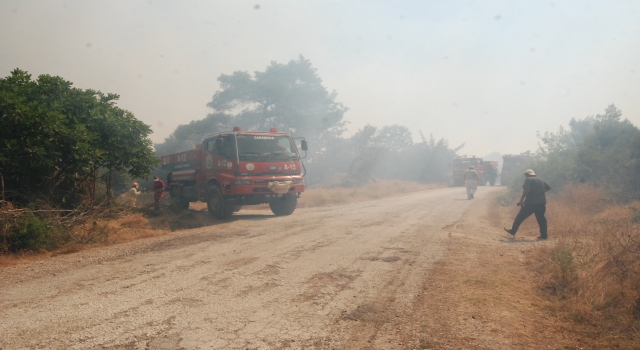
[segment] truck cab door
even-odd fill
[[[205,150],[204,165],[205,172],[209,175],[214,174],[218,172],[218,166],[217,166],[219,158],[218,151],[216,145],[216,140],[219,138],[215,138],[206,140],[204,145]]]
[[[235,140],[233,135],[220,135],[206,141],[206,151],[205,168],[207,173],[216,174],[225,173],[234,174],[236,164],[236,153]]]

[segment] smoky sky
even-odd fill
[[[337,100],[349,108],[344,119],[349,122],[346,137],[368,123],[378,127],[395,124],[407,125],[417,138],[419,131],[449,140],[453,147],[465,142],[462,153],[484,155],[491,152],[516,153],[537,148],[536,132],[555,131],[570,120],[603,113],[608,104],[615,104],[637,126],[640,118],[640,73],[640,1],[566,1],[524,2],[502,1],[83,1],[0,1],[0,75],[7,76],[16,67],[35,75],[48,74],[61,76],[80,88],[90,88],[121,95],[119,106],[133,112],[138,118],[153,127],[152,141],[161,143],[178,125],[203,118],[212,111],[206,105],[218,88],[217,77],[237,71],[262,71],[273,61],[285,63],[302,55],[311,61],[326,88],[337,92]]]

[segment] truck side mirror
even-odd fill
[[[307,151],[308,149],[308,145],[306,140],[301,140],[301,148],[303,151]]]

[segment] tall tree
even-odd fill
[[[310,61],[301,56],[297,60],[293,60],[286,64],[271,62],[264,72],[254,72],[253,76],[246,72],[237,71],[230,75],[221,75],[218,79],[222,90],[216,92],[208,106],[221,113],[235,113],[239,125],[251,130],[264,130],[273,127],[308,138],[313,144],[313,150],[317,151],[323,149],[332,138],[340,136],[344,130],[343,115],[348,109],[335,100],[337,92],[327,92]]]

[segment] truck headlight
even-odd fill
[[[236,180],[235,182],[234,180],[234,185],[251,185],[251,180]]]

